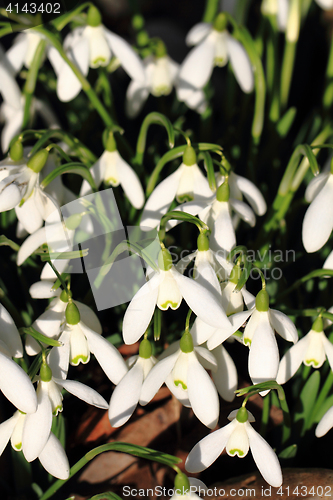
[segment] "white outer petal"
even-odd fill
[[[267,209],[267,205],[263,196],[257,187],[250,181],[244,177],[231,173],[230,176],[235,182],[238,188],[245,197],[257,215],[261,216],[265,214]]]
[[[36,411],[37,405],[37,399],[35,390],[30,379],[23,369],[7,356],[0,351],[0,389],[8,400],[22,412],[31,414]]]
[[[77,381],[70,380],[66,380],[58,379],[53,377],[54,382],[64,388],[68,392],[85,402],[96,407],[104,409],[108,409],[109,406],[106,400],[98,393],[93,389],[86,385]]]
[[[210,77],[214,67],[215,45],[215,37],[212,31],[202,42],[193,49],[190,52],[185,59],[180,68],[179,75],[179,79],[198,89],[204,88]]]
[[[124,69],[132,79],[141,82],[145,82],[145,73],[143,63],[139,57],[129,44],[123,39],[117,35],[108,30],[104,26],[104,33],[107,40],[112,50],[116,57],[120,60],[121,64]]]
[[[279,461],[273,450],[260,434],[259,435],[247,421],[246,424],[246,429],[249,439],[251,452],[255,462],[260,472],[265,480],[274,487],[280,487],[283,481],[281,467]]]
[[[159,286],[161,278],[160,274],[155,274],[148,282],[143,285],[133,298],[128,307],[125,313],[123,321],[123,336],[125,344],[133,344],[143,335],[147,328],[153,315],[156,306],[159,289]]]
[[[223,249],[228,253],[235,247],[236,243],[236,237],[231,218],[229,204],[228,202],[220,202],[220,211],[217,217],[213,228],[212,237],[214,245],[212,246],[218,247],[213,249],[215,250]]]
[[[152,369],[144,381],[141,392],[140,397],[140,405],[146,405],[154,396],[165,381],[168,376],[171,372],[181,352],[179,348],[177,351],[158,362]]]
[[[103,371],[106,375],[114,384],[118,384],[121,379],[127,372],[127,367],[119,351],[108,341],[103,337],[92,330],[82,323],[80,324],[81,328],[87,339],[89,348],[94,354]]]
[[[326,173],[323,172],[313,178],[308,185],[305,192],[305,200],[309,203],[311,203],[324,186],[327,181],[330,174],[325,172]]]
[[[120,157],[119,157],[117,166],[119,175],[120,183],[126,195],[133,206],[135,208],[138,210],[142,208],[144,204],[145,198],[142,186],[138,176],[132,167]]]
[[[317,251],[326,243],[332,231],[333,225],[333,176],[331,173],[325,185],[315,198],[307,210],[303,222],[302,232],[303,244],[307,252],[310,253]]]
[[[205,322],[211,326],[228,328],[230,327],[230,323],[224,311],[214,295],[193,280],[184,276],[177,272],[175,268],[171,268],[171,272],[179,288],[181,294],[193,312]]]
[[[51,432],[48,440],[45,446],[41,452],[38,457],[41,463],[45,470],[55,477],[64,480],[68,479],[69,475],[69,463],[65,452],[60,442],[52,432]]]
[[[277,310],[269,309],[269,316],[270,322],[273,328],[280,336],[286,340],[294,343],[295,344],[298,340],[298,333],[296,328],[294,324],[287,315]]]
[[[231,357],[225,348],[221,345],[213,350],[213,353],[217,359],[218,367],[217,371],[212,373],[213,380],[220,395],[226,401],[230,402],[234,399],[235,395],[235,391],[237,388],[238,381],[237,370],[235,365]]]
[[[20,266],[36,249],[47,241],[45,227],[42,227],[34,233],[27,238],[21,246],[17,254],[17,265]]]
[[[30,287],[29,292],[32,298],[37,299],[51,298],[56,296],[60,294],[60,289],[56,290],[58,291],[52,289],[54,282],[52,281],[46,280],[42,280],[44,281],[40,281],[36,282]]]
[[[249,356],[249,374],[254,384],[260,383],[269,380],[275,380],[278,372],[279,364],[279,353],[275,335],[268,319],[268,313],[261,312],[259,321],[251,344]]]
[[[129,85],[127,89],[126,96],[126,113],[129,118],[135,118],[139,114],[143,107],[145,102],[149,95],[149,89],[146,83],[137,82],[133,80]]]
[[[193,45],[197,45],[199,43],[208,35],[212,28],[212,25],[209,23],[201,22],[192,27],[188,33],[185,40],[187,45],[189,46]]]
[[[228,318],[232,326],[227,329],[217,329],[211,337],[207,340],[207,345],[210,350],[214,349],[226,340],[239,329],[253,312],[253,309],[244,311],[230,315]]]
[[[135,364],[121,380],[115,389],[111,397],[109,411],[109,419],[112,427],[119,427],[125,423],[126,423],[133,413],[139,401],[144,375],[142,366],[138,359]]]
[[[317,4],[322,8],[325,10],[329,10],[333,9],[333,1],[331,0],[316,0]]]
[[[333,252],[332,250],[326,259],[323,265],[323,269],[326,269],[333,270]]]
[[[198,443],[195,446],[190,452],[186,460],[185,465],[186,470],[191,473],[197,473],[202,471],[209,467],[218,457],[222,453],[237,422],[236,419],[224,427],[210,434],[204,438]]]
[[[219,415],[219,401],[216,387],[206,371],[196,357],[194,353],[189,353],[187,380],[188,397],[194,413],[203,424],[212,429],[216,426]]]
[[[333,405],[324,415],[318,424],[315,431],[315,434],[317,438],[324,436],[333,426]],[[1,425],[0,428],[1,430]]]
[[[235,39],[230,35],[228,35],[227,40],[228,53],[231,64],[236,78],[241,88],[245,93],[251,93],[254,87],[254,78],[252,66],[251,62],[247,53],[245,49],[241,43]]]
[[[20,415],[19,412],[15,412],[13,416],[0,424],[0,455],[2,454],[8,443],[10,439]]]
[[[307,335],[301,339],[290,349],[287,352],[283,357],[280,362],[279,368],[276,380],[280,385],[286,383],[296,372],[300,366],[305,356],[310,339],[311,338]]]
[[[52,421],[52,408],[48,393],[47,387],[42,386],[38,388],[38,406],[36,412],[26,416],[23,432],[22,441],[22,450],[25,457],[28,462],[35,460],[45,447],[51,431]],[[47,384],[47,382],[39,382],[39,384]]]
[[[12,357],[18,358],[23,356],[23,348],[21,339],[19,333],[15,324],[12,318],[9,313],[1,303],[0,306],[0,338],[6,345]]]
[[[242,201],[235,199],[230,199],[230,204],[233,209],[239,217],[249,224],[252,227],[254,227],[256,222],[256,218],[254,213],[250,207],[245,203]]]

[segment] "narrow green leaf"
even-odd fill
[[[28,335],[29,335],[38,341],[46,344],[46,345],[58,347],[62,346],[62,343],[54,339],[48,337],[42,334],[37,331],[32,327],[31,327],[26,328],[24,327],[19,330]]]
[[[203,151],[199,153],[199,159],[203,158],[205,168],[207,172],[207,176],[209,184],[210,189],[213,191],[217,190],[216,189],[216,180],[215,176],[214,165],[211,156],[209,152]]]
[[[157,124],[163,126],[166,130],[168,135],[169,147],[173,149],[175,140],[174,131],[172,124],[168,118],[162,114],[157,112],[152,112],[147,115],[143,121],[140,130],[138,138],[136,152],[136,156],[134,162],[138,164],[142,164],[143,157],[146,147],[146,143],[147,135],[149,127],[153,124]]]
[[[297,452],[297,444],[292,444],[280,452],[278,456],[281,459],[288,459],[293,458],[296,456]]]
[[[0,238],[0,246],[8,246],[14,250],[14,251],[18,251],[20,247],[18,244],[13,241],[9,239],[4,235],[1,235]]]
[[[154,341],[156,341],[160,340],[161,330],[161,315],[162,317],[161,310],[158,308],[156,308],[154,314]]]
[[[290,107],[281,118],[277,124],[276,129],[279,135],[283,138],[287,136],[293,123],[297,113],[297,108],[295,107]]]
[[[64,164],[54,169],[50,174],[45,177],[41,183],[42,190],[44,189],[57,177],[66,173],[72,173],[80,175],[87,180],[94,191],[98,190],[95,183],[89,170],[84,164],[76,162],[72,162],[70,163]]]
[[[315,370],[306,382],[301,392],[296,405],[295,409],[294,422],[299,422],[300,428],[300,435],[303,436],[308,429],[309,425],[311,421],[312,410],[314,405],[317,398],[318,393],[320,384],[320,374],[318,370]]]

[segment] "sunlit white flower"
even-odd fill
[[[115,140],[112,137],[112,146],[105,150],[102,155],[92,167],[90,171],[97,187],[98,187],[103,183],[109,186],[116,187],[120,184],[132,205],[137,209],[142,209],[145,200],[144,193],[139,178],[134,170],[120,155],[116,148]],[[80,192],[80,196],[84,196],[91,193],[91,185],[84,179]]]
[[[112,427],[119,427],[125,423],[126,423],[133,413],[140,399],[143,383],[150,371],[157,362],[156,358],[152,354],[152,350],[150,342],[144,338],[140,345],[139,355],[134,357],[131,360],[131,366],[129,370],[116,387],[111,397],[109,409],[109,417]]]
[[[192,408],[194,413],[200,421],[209,428],[213,428],[216,426],[219,414],[219,403],[218,396],[215,385],[204,368],[202,358],[210,368],[216,368],[216,361],[213,355],[206,349],[202,347],[193,346],[193,342],[192,337],[189,333],[185,333],[180,341],[173,344],[163,353],[163,357],[153,368],[148,375],[143,384],[140,396],[140,404],[145,405],[152,399],[164,382],[180,402],[184,405]]]
[[[184,276],[176,270],[172,263],[172,259],[170,253],[165,249],[160,253],[159,260],[159,270],[149,275],[149,281],[143,285],[133,298],[126,311],[123,322],[123,336],[125,343],[130,344],[134,343],[143,335],[147,328],[153,315],[156,305],[162,310],[166,310],[170,308],[174,310],[179,307],[183,298],[196,315],[209,324],[217,327],[223,325],[226,327],[230,326],[229,322],[221,306],[214,295],[208,290],[194,280]]]
[[[161,182],[154,190],[148,199],[143,211],[141,219],[140,226],[143,230],[148,230],[156,227],[159,223],[161,218],[168,210],[171,204],[174,199],[181,203],[185,201],[188,202],[192,200],[202,200],[211,197],[212,193],[209,187],[208,181],[201,171],[197,164],[197,158],[194,150],[190,145],[184,150],[183,161],[176,171]]]
[[[271,485],[278,488],[282,483],[282,471],[277,457],[273,450],[269,445],[253,428],[250,423],[255,421],[253,415],[244,408],[232,411],[227,418],[232,421],[224,427],[210,434],[203,439],[192,449],[187,458],[185,465],[187,472],[196,473],[205,469],[211,465],[225,448],[229,456],[237,456],[241,458],[245,457],[250,449],[254,460],[263,478]]]
[[[51,432],[42,451],[39,454],[38,458],[45,470],[55,477],[65,480],[69,477],[69,465],[67,457],[64,450],[59,441],[52,432]],[[22,438],[24,425],[26,418],[25,414],[18,411],[17,410],[11,418],[0,424],[0,455],[2,454],[10,439],[12,447],[15,451],[22,451]]]
[[[196,478],[188,477],[180,471],[175,478],[174,487],[174,495],[168,500],[186,500],[190,499],[195,500],[199,500],[200,498],[198,494],[202,495],[207,493],[207,487],[203,482]]]
[[[263,14],[267,15],[276,16],[277,18],[278,27],[280,31],[285,31],[287,26],[288,17],[289,11],[289,6],[290,0],[263,0],[261,6],[261,10]]]
[[[91,6],[88,12],[87,26],[74,29],[64,40],[64,47],[68,56],[77,66],[85,77],[88,74],[89,68],[97,68],[101,66],[105,67],[109,64],[113,56],[118,58],[123,68],[133,80],[145,82],[145,75],[143,65],[141,60],[132,48],[127,42],[117,35],[108,30],[101,22],[101,17],[96,7]],[[62,58],[59,53],[54,47],[50,47],[48,55],[57,75],[57,94],[59,99],[64,102],[70,101],[76,97],[80,91],[82,87],[80,82],[72,70]]]
[[[311,253],[320,249],[328,240],[331,234],[333,227],[333,173],[321,173],[310,182],[305,195],[307,200],[311,202],[307,210],[303,221],[302,234],[303,244],[307,252]]]
[[[276,381],[280,384],[284,384],[296,373],[302,362],[307,366],[313,366],[313,368],[320,368],[327,357],[327,358],[332,370],[333,370],[333,346],[324,333],[324,327],[322,319],[318,318],[312,326],[312,329],[288,351],[281,360]]]
[[[230,62],[236,78],[240,86],[244,92],[248,93],[252,91],[254,87],[254,78],[251,63],[246,51],[241,43],[228,33],[226,29],[227,25],[227,17],[222,13],[217,16],[213,26],[207,23],[200,23],[194,26],[187,35],[186,41],[188,45],[197,45],[188,55],[181,66],[179,73],[180,86],[188,84],[199,89],[203,88],[209,80],[213,70],[214,66],[224,67],[230,59]]]
[[[316,437],[321,437],[325,435],[333,426],[333,405],[323,416],[317,426],[315,432]]]

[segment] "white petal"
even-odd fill
[[[106,39],[103,25],[92,27],[94,26],[86,26],[82,34],[83,37],[87,37],[89,41],[89,64],[91,68],[97,68],[100,66],[106,67],[109,63],[111,58],[111,52],[110,47]]]
[[[16,38],[13,44],[10,49],[6,52],[5,57],[9,67],[13,70],[13,74],[16,75],[22,68],[27,51],[28,47],[28,37],[24,32]]]
[[[231,357],[224,347],[221,345],[213,350],[213,353],[217,359],[218,367],[217,371],[212,373],[213,380],[219,393],[223,399],[230,402],[234,399],[235,395],[235,391],[237,388],[238,381],[237,370],[235,365]]]
[[[11,437],[17,422],[20,414],[17,411],[12,417],[5,421],[0,424],[0,455],[2,454],[8,443]]]
[[[180,354],[179,348],[176,352],[166,357],[157,363],[149,373],[143,384],[140,396],[140,404],[145,405],[152,399],[164,382],[172,370]]]
[[[333,225],[333,175],[330,174],[328,179],[325,185],[315,198],[307,210],[303,222],[302,232],[303,244],[307,252],[310,253],[317,251],[326,243],[331,233]]]
[[[38,406],[36,412],[26,416],[22,440],[22,450],[27,461],[30,462],[36,459],[40,455],[46,444],[50,434],[52,423],[52,409],[50,400],[48,395],[47,382],[38,382],[42,385],[38,389]]]
[[[195,314],[208,324],[212,326],[226,328],[230,327],[230,323],[225,313],[215,297],[207,290],[193,280],[182,275],[173,268],[171,271],[174,278],[184,299]]]
[[[278,3],[278,10],[277,15],[279,30],[281,31],[285,31],[287,24],[289,9],[289,0],[279,0]]]
[[[20,336],[16,326],[12,318],[8,312],[2,304],[0,304],[0,339],[5,343],[7,348],[8,348],[9,352],[12,357],[23,357],[23,348]]]
[[[245,203],[239,200],[234,199],[230,199],[230,204],[238,216],[246,222],[252,227],[254,227],[256,222],[255,214],[254,213],[250,207]]]
[[[255,296],[248,291],[244,285],[243,288],[241,290],[245,304],[246,305],[248,309],[252,309],[255,305]]]
[[[323,265],[323,269],[329,269],[333,270],[333,250],[328,256],[325,261]]]
[[[189,355],[187,380],[188,392],[188,396],[194,413],[203,424],[212,429],[216,426],[219,415],[219,401],[217,392],[214,383],[206,371],[197,359],[195,355],[190,353]]]
[[[67,391],[82,400],[89,404],[99,408],[107,409],[109,405],[106,401],[101,395],[91,388],[82,383],[76,381],[70,380],[64,380],[58,379],[53,377],[53,379],[57,384],[61,386]]]
[[[0,92],[2,95],[5,102],[15,109],[19,109],[21,106],[21,94],[20,89],[16,81],[13,77],[11,73],[11,69],[9,64],[4,57],[0,62]]]
[[[240,409],[236,409],[232,411],[231,411],[227,418],[232,421],[233,420],[235,419],[239,410]],[[247,409],[248,415],[248,422],[254,422],[256,421],[252,413],[248,410]]]
[[[3,151],[7,151],[11,140],[18,134],[21,130],[23,119],[23,109],[18,109],[20,110],[13,109],[13,113],[10,117],[6,122],[3,128],[1,136],[1,146]]]
[[[120,156],[117,165],[120,181],[120,183],[123,188],[126,195],[133,206],[138,210],[142,208],[144,204],[145,198],[143,190],[139,179],[136,173],[133,168],[128,165]]]
[[[18,219],[21,223],[27,232],[31,234],[38,230],[43,224],[43,218],[37,206],[36,207],[35,193],[27,200],[26,200],[22,206],[16,206],[15,211]]]
[[[17,257],[17,265],[19,266],[40,246],[46,242],[47,240],[45,229],[45,227],[42,227],[34,233],[27,238],[21,246],[18,252]]]
[[[333,345],[325,335],[324,333],[322,336],[322,341],[326,355],[332,371],[333,371]]]
[[[222,297],[220,285],[216,274],[213,268],[209,262],[204,260],[199,260],[198,264],[195,267],[195,274],[194,276],[196,281],[201,285],[212,293],[220,303]],[[197,264],[198,259],[197,257],[196,262]],[[200,251],[199,254],[200,257]]]
[[[326,173],[323,172],[313,178],[308,185],[305,192],[305,200],[309,203],[311,203],[317,195],[322,189],[326,183],[328,179],[330,174],[325,172]]]
[[[181,66],[179,73],[179,79],[199,89],[203,88],[209,80],[214,66],[215,46],[215,37],[213,31],[198,45],[188,54]]]
[[[17,408],[24,413],[32,413],[36,411],[37,401],[36,393],[30,379],[23,369],[7,356],[0,352],[0,389],[8,400]]]
[[[279,461],[273,450],[265,440],[255,431],[251,425],[247,421],[246,428],[250,444],[251,451],[255,462],[260,472],[265,480],[274,487],[280,487],[283,481],[281,467]]]
[[[192,337],[195,344],[198,345],[202,344],[208,340],[216,331],[216,327],[213,327],[209,325],[203,321],[199,318],[196,318],[196,319],[191,330]]]
[[[271,324],[273,328],[280,336],[286,340],[294,343],[295,344],[298,340],[298,333],[296,328],[294,324],[288,316],[277,310],[269,309],[269,319]]]
[[[131,118],[135,118],[140,112],[143,106],[149,95],[149,90],[146,83],[138,82],[133,80],[129,85],[127,90],[126,97],[126,114]]]
[[[325,10],[329,10],[333,9],[333,1],[331,0],[316,0],[317,4],[322,8]]]
[[[125,313],[123,321],[123,336],[125,344],[133,344],[144,334],[149,324],[154,312],[156,305],[159,289],[160,274],[155,274],[153,278],[143,285],[131,301]]]
[[[125,423],[132,415],[139,401],[143,380],[143,369],[140,362],[136,362],[136,363],[118,384],[113,393],[111,398],[109,410],[109,417],[112,427],[119,427]]]
[[[206,370],[211,370],[215,372],[217,368],[217,361],[213,353],[208,350],[207,348],[198,346],[194,346],[194,351],[198,357],[199,361]]]
[[[277,375],[279,364],[279,352],[275,336],[269,322],[267,313],[260,313],[261,317],[253,337],[250,349],[249,358],[249,374],[254,384],[260,383],[269,380],[275,380]]]
[[[265,200],[258,188],[252,182],[245,178],[241,176],[231,173],[230,176],[234,179],[237,186],[242,193],[250,204],[256,214],[260,216],[266,214],[267,206]]]
[[[241,43],[234,38],[228,34],[227,41],[228,53],[233,70],[236,78],[241,88],[245,93],[251,93],[254,87],[254,77],[251,62],[247,53],[245,49]]]
[[[39,459],[42,465],[47,472],[57,478],[64,480],[68,479],[69,475],[69,463],[65,452],[60,442],[52,432],[49,437],[49,438],[45,446],[42,451],[39,455]]]
[[[191,28],[186,37],[186,44],[190,46],[191,45],[196,45],[202,41],[209,33],[211,31],[212,27],[210,23],[203,23],[203,22],[197,24]]]
[[[222,428],[208,435],[198,443],[195,446],[190,452],[185,463],[186,470],[191,473],[197,473],[202,471],[209,467],[218,457],[224,449],[237,421],[235,420]]]
[[[234,314],[228,317],[228,319],[232,326],[228,328],[222,329],[221,328],[217,329],[215,333],[208,339],[207,344],[208,348],[211,350],[215,348],[226,340],[242,326],[251,314],[252,310],[244,311]]]
[[[61,66],[57,81],[57,94],[60,101],[65,102],[70,101],[76,97],[80,91],[82,87],[80,82],[69,66],[64,62]],[[89,66],[89,49],[88,38],[80,37],[76,42],[69,52],[68,55],[74,62],[85,76],[87,75]]]
[[[95,332],[99,334],[103,333],[102,332],[102,326],[97,316],[91,308],[85,304],[78,301],[74,301],[78,308],[79,309],[81,321],[89,328]]]
[[[120,61],[123,68],[133,80],[144,82],[145,80],[145,75],[143,63],[139,57],[129,44],[119,36],[104,28],[104,32],[108,42],[112,50],[116,56]]]
[[[66,379],[68,371],[69,366],[70,346],[70,333],[65,330],[60,336],[59,340],[63,345],[60,347],[53,347],[50,352],[48,356],[47,361],[52,371],[53,377],[60,379]]]
[[[278,374],[276,380],[279,384],[283,384],[287,382],[296,372],[300,366],[303,360],[307,350],[309,343],[310,339],[311,338],[307,335],[300,340],[290,349],[286,353],[281,360],[279,367]]]
[[[16,184],[12,183],[6,187],[2,190],[0,190],[0,212],[10,210],[20,203],[21,199],[21,195],[20,191],[16,185]]]
[[[220,210],[215,222],[213,229],[212,236],[214,245],[214,250],[223,249],[229,253],[236,245],[236,237],[231,218],[229,206],[229,202],[220,202],[219,206]]]
[[[140,223],[141,230],[148,230],[156,227],[159,223],[161,218],[168,210],[176,195],[178,184],[181,174],[181,170],[178,168],[175,172],[162,181],[154,190],[148,199],[143,211]]]
[[[333,426],[333,405],[324,415],[320,421],[317,427],[316,426],[315,434],[317,438],[324,436]],[[0,428],[1,430],[1,425]]]
[[[60,288],[56,291],[52,289],[54,283],[53,281],[43,280],[44,281],[39,281],[35,283],[30,287],[29,292],[32,298],[37,299],[51,298],[59,294]]]
[[[103,337],[90,329],[82,323],[81,327],[87,339],[90,350],[93,352],[98,362],[106,375],[114,384],[118,384],[119,382],[127,372],[127,367],[119,351],[108,341]]]
[[[189,202],[186,202],[174,208],[173,210],[187,213],[191,215],[195,215],[196,216],[200,212],[207,206],[207,202],[205,201],[202,202],[198,201],[193,201]],[[181,221],[173,220],[171,220],[167,222],[166,226],[166,230],[168,231],[172,228],[181,223]]]

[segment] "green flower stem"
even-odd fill
[[[313,409],[310,419],[308,428],[311,428],[315,421],[317,414],[321,408],[327,397],[333,385],[333,373],[331,370],[323,386],[316,402]]]
[[[52,25],[59,31],[60,31],[71,21],[79,14],[85,9],[94,4],[91,2],[84,2],[76,8],[67,13],[64,14],[58,17],[54,20],[52,21]]]
[[[287,40],[286,42],[283,60],[282,66],[281,81],[281,106],[284,111],[287,107],[289,96],[291,83],[294,66],[295,56],[296,54],[297,42],[291,42]]]
[[[207,0],[206,3],[205,10],[203,15],[202,22],[211,23],[213,23],[219,9],[219,0]]]
[[[269,421],[270,405],[271,404],[270,397],[270,393],[268,393],[263,399],[263,407],[261,423],[260,428],[260,433],[262,437],[265,437],[267,429],[268,421]]]
[[[83,90],[84,90],[91,102],[93,106],[99,114],[103,121],[106,126],[111,127],[115,124],[113,120],[99,99],[96,93],[92,88],[88,80],[83,76],[81,72],[78,68],[68,57],[63,47],[58,39],[55,35],[44,28],[36,27],[35,30],[46,37],[49,41],[56,49],[65,62],[69,65],[73,72],[80,82]]]
[[[39,70],[42,63],[46,47],[46,40],[41,40],[38,45],[31,65],[28,72],[26,81],[23,90],[23,95],[25,96],[25,100],[24,113],[22,126],[23,130],[28,125],[30,118],[30,109],[36,85]]]
[[[42,496],[39,500],[46,500],[59,490],[63,485],[86,465],[90,461],[101,453],[109,451],[117,451],[127,453],[131,455],[161,463],[170,467],[174,468],[176,464],[182,461],[176,457],[156,451],[152,449],[120,442],[112,442],[98,447],[85,454],[70,470],[70,474],[68,480],[57,480]]]
[[[271,121],[275,123],[279,120],[280,116],[279,82],[278,63],[279,58],[278,47],[278,34],[276,16],[269,15],[267,18],[267,22],[269,34],[268,36],[266,52],[266,78],[268,93],[270,97],[270,106],[269,117]]]
[[[323,105],[325,109],[329,109],[332,105],[333,101],[333,35],[331,38],[330,49],[330,51],[328,61],[326,72],[326,82],[325,89],[323,95]]]
[[[64,280],[62,276],[58,271],[51,261],[49,261],[51,260],[47,261],[50,266],[60,282],[63,289],[63,290],[67,290],[67,286],[65,281]]]

